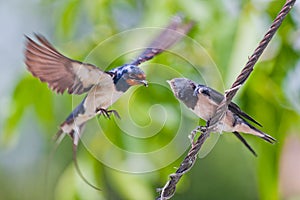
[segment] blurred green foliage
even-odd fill
[[[11,98],[10,114],[5,121],[1,141],[2,148],[11,151],[26,137],[27,145],[34,147],[37,155],[31,162],[24,166],[9,167],[13,162],[1,166],[0,193],[1,199],[140,199],[154,199],[157,195],[156,188],[163,186],[185,155],[189,143],[188,134],[198,123],[198,119],[174,98],[165,81],[175,77],[183,76],[208,85],[220,91],[230,86],[282,6],[285,1],[237,1],[223,0],[201,1],[191,0],[161,1],[157,0],[149,1],[128,0],[124,1],[92,1],[66,0],[61,2],[53,14],[57,27],[49,34],[50,41],[62,52],[71,58],[93,63],[104,70],[109,69],[130,61],[135,56],[146,46],[158,29],[136,30],[130,33],[130,29],[148,27],[163,27],[173,15],[179,12],[196,21],[196,25],[186,38],[175,46],[171,50],[142,65],[151,84],[149,88],[139,87],[130,89],[112,108],[118,110],[121,120],[112,117],[111,121],[101,117],[88,122],[78,156],[80,168],[90,181],[102,187],[102,192],[95,191],[84,183],[75,172],[71,157],[71,143],[69,138],[65,138],[54,154],[51,138],[59,125],[84,96],[72,97],[66,94],[57,95],[50,91],[45,84],[32,77],[24,68],[24,76],[17,82]],[[292,101],[286,98],[288,92],[299,94],[300,90],[294,91],[289,90],[291,79],[287,80],[288,73],[296,68],[299,59],[300,49],[293,44],[298,39],[294,33],[300,24],[295,15],[289,15],[255,68],[254,72],[235,99],[239,106],[265,126],[262,130],[278,139],[278,143],[272,146],[252,136],[245,136],[260,156],[255,159],[241,143],[230,134],[222,135],[212,152],[205,158],[199,159],[191,171],[180,182],[174,199],[245,199],[277,200],[284,198],[280,192],[278,171],[282,147],[285,139],[292,130],[300,130],[299,103],[300,99]],[[41,2],[47,7],[58,3],[54,0]],[[293,84],[300,84],[300,80],[294,80]]]

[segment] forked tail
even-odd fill
[[[250,149],[250,151],[253,155],[257,157],[257,155],[255,151],[254,150],[242,136],[239,132],[234,131],[233,134],[246,146],[249,151]]]
[[[256,133],[254,134],[261,138],[270,143],[273,144],[276,142],[277,142],[277,140],[271,136],[261,131],[255,127],[250,124],[246,124],[253,130],[253,132],[255,131]]]
[[[78,128],[74,129],[69,133],[67,133],[72,139],[73,146],[72,148],[73,156],[73,160],[75,168],[77,172],[80,177],[86,184],[95,189],[99,191],[101,191],[102,190],[98,187],[89,182],[82,173],[79,167],[77,159],[77,149],[82,132],[85,124],[83,124]],[[56,134],[54,138],[55,142],[55,149],[56,149],[63,139],[66,134],[66,133],[65,134],[61,128],[60,129]]]
[[[87,179],[82,173],[79,167],[77,159],[77,147],[79,146],[73,143],[73,160],[75,168],[78,174],[85,183],[91,187],[99,191],[103,191],[100,188],[94,185],[87,180]]]
[[[72,147],[73,155],[73,160],[75,168],[78,174],[85,183],[95,189],[99,191],[101,191],[102,190],[98,187],[89,182],[82,173],[79,167],[77,159],[77,149],[79,141],[80,138],[85,124],[82,124],[77,130],[73,130],[70,134],[71,137],[73,142],[73,149]]]
[[[254,135],[259,137],[268,142],[272,144],[273,144],[278,141],[277,140],[269,135],[261,131],[252,125],[247,122],[243,120],[243,121],[236,125],[235,126],[235,131],[238,132],[242,132],[248,134]]]

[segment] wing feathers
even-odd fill
[[[38,78],[43,82],[47,82],[50,88],[58,93],[62,93],[67,90],[71,94],[81,94],[89,90],[93,85],[97,84],[101,84],[101,81],[110,80],[111,76],[92,65],[83,63],[70,59],[66,57],[60,53],[47,41],[45,37],[35,34],[36,37],[40,44],[37,43],[30,38],[26,36],[27,42],[26,41],[25,57],[25,61],[27,68],[34,76]]]
[[[234,113],[238,115],[239,117],[244,118],[256,124],[261,127],[263,126],[254,119],[240,109],[239,106],[238,107],[235,103],[231,102],[228,107],[228,109],[232,111]]]
[[[133,65],[139,65],[142,63],[151,59],[155,56],[166,50],[178,41],[191,29],[194,24],[193,22],[184,23],[182,18],[179,16],[175,16],[171,21],[169,25],[165,28],[163,30],[150,44],[148,48],[142,53],[140,54],[136,60],[131,63]]]

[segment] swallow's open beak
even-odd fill
[[[148,87],[148,82],[145,80],[141,80],[140,83],[141,83],[146,87]]]

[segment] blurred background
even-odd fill
[[[23,1],[19,0],[1,1],[0,12],[1,33],[0,44],[1,68],[0,81],[0,199],[7,200],[46,199],[50,200],[119,199],[153,199],[157,196],[156,189],[163,186],[168,179],[168,175],[174,172],[186,154],[189,147],[188,135],[201,121],[175,99],[165,80],[177,77],[185,77],[214,88],[221,92],[230,87],[236,77],[280,10],[285,1],[214,0],[208,1],[201,0],[149,1],[129,0],[125,1],[33,0]],[[261,58],[249,80],[241,89],[234,100],[245,111],[263,125],[262,130],[279,140],[277,144],[271,145],[255,137],[245,136],[258,154],[257,159],[231,134],[222,134],[215,145],[207,146],[208,151],[213,147],[212,151],[204,158],[198,159],[192,170],[180,181],[174,199],[195,199],[224,200],[246,199],[277,200],[282,199],[295,200],[300,199],[300,20],[300,6],[298,2],[285,20]],[[169,20],[179,12],[196,22],[195,26],[187,36],[167,52],[146,63],[141,65],[151,85],[147,88],[141,87],[131,88],[112,108],[118,110],[121,120],[113,117],[109,120],[102,117],[91,120],[86,127],[78,153],[78,160],[81,170],[88,180],[101,187],[103,191],[96,191],[84,183],[75,171],[72,161],[72,143],[67,136],[56,150],[52,139],[60,124],[84,96],[57,95],[27,71],[23,61],[24,35],[33,36],[33,33],[40,33],[46,36],[57,49],[70,58],[92,63],[105,71],[133,60]]]

